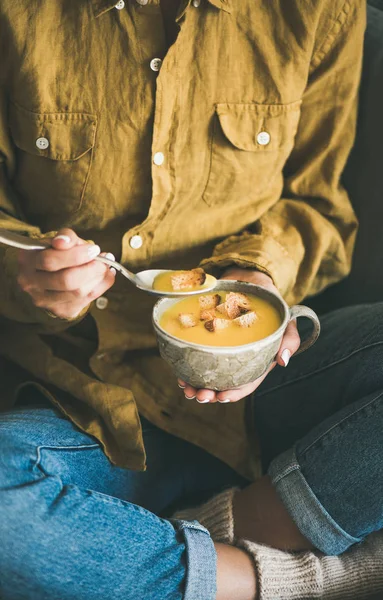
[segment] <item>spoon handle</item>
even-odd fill
[[[136,275],[135,274],[131,272],[118,262],[102,256],[97,256],[94,260],[101,262],[109,266],[114,268],[135,285],[137,285]]]
[[[46,250],[49,246],[49,241],[44,242],[6,230],[0,228],[0,243],[3,244],[21,249],[30,251],[37,250]],[[136,275],[131,272],[119,263],[110,259],[98,255],[94,260],[96,260],[114,268],[134,284],[137,285]]]
[[[30,238],[8,230],[0,229],[0,243],[10,246],[25,250],[43,250],[49,248],[49,242],[44,242]]]

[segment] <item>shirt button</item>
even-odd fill
[[[198,8],[200,6],[201,0],[193,0],[193,2],[192,3],[195,8]]]
[[[137,234],[137,235],[132,236],[129,242],[130,247],[133,249],[140,249],[143,244],[143,240],[141,236]]]
[[[96,304],[97,309],[102,310],[106,309],[109,303],[108,299],[105,297],[102,296],[97,299],[95,304]]]
[[[147,5],[149,0],[136,0],[136,1],[139,5],[143,6]]]
[[[36,145],[38,149],[43,150],[47,149],[49,147],[49,143],[48,139],[44,137],[41,137],[36,140]]]
[[[121,10],[125,7],[125,3],[124,0],[119,0],[119,1],[115,6],[116,9]]]
[[[150,67],[153,71],[158,72],[160,69],[162,64],[162,60],[159,58],[153,58],[150,63]]]
[[[153,161],[155,165],[160,166],[164,163],[165,158],[163,153],[162,152],[158,152],[154,154]]]
[[[268,145],[270,141],[271,137],[269,133],[265,131],[261,131],[257,136],[257,142],[261,145]]]

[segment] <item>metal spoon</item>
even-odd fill
[[[144,291],[161,296],[174,297],[194,295],[211,291],[215,286],[217,281],[212,275],[207,275],[205,284],[197,290],[187,291],[182,292],[178,291],[170,292],[153,289],[153,282],[156,276],[162,273],[169,272],[169,270],[163,269],[151,269],[142,271],[136,274],[131,272],[118,262],[98,255],[94,260],[102,262],[110,267],[114,267],[119,272],[138,288]],[[49,246],[49,242],[45,243],[4,229],[0,229],[0,243],[3,244],[25,250],[46,250]]]

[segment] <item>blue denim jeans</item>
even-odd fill
[[[111,465],[97,442],[76,428],[52,408],[45,406],[19,407],[0,416],[0,597],[4,600],[179,600],[213,600],[216,595],[216,557],[213,543],[207,531],[198,522],[170,521],[165,518],[186,499],[198,503],[225,487],[247,484],[229,468],[200,449],[159,430],[145,421],[143,425],[149,468],[145,473],[132,472]],[[383,472],[381,459],[383,444],[383,304],[367,307],[355,307],[333,312],[322,319],[323,333],[316,346],[291,361],[287,369],[276,368],[249,402],[249,417],[260,434],[265,470],[269,473],[282,500],[304,535],[327,554],[337,554],[383,525]]]

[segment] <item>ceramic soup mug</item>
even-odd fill
[[[221,280],[217,284],[213,291],[239,292],[260,297],[273,305],[279,313],[281,324],[278,329],[266,337],[254,342],[236,346],[210,346],[188,342],[180,339],[170,334],[161,327],[159,323],[164,312],[182,299],[162,298],[155,304],[153,311],[153,323],[161,355],[164,360],[171,365],[177,377],[187,382],[195,388],[205,388],[219,391],[238,388],[259,378],[268,368],[274,360],[280,346],[283,335],[288,324],[291,320],[300,317],[308,317],[314,326],[309,339],[303,340],[297,354],[301,353],[314,344],[320,334],[320,324],[319,319],[315,312],[306,306],[298,305],[289,308],[285,301],[278,295],[263,287],[251,283],[231,280]]]

